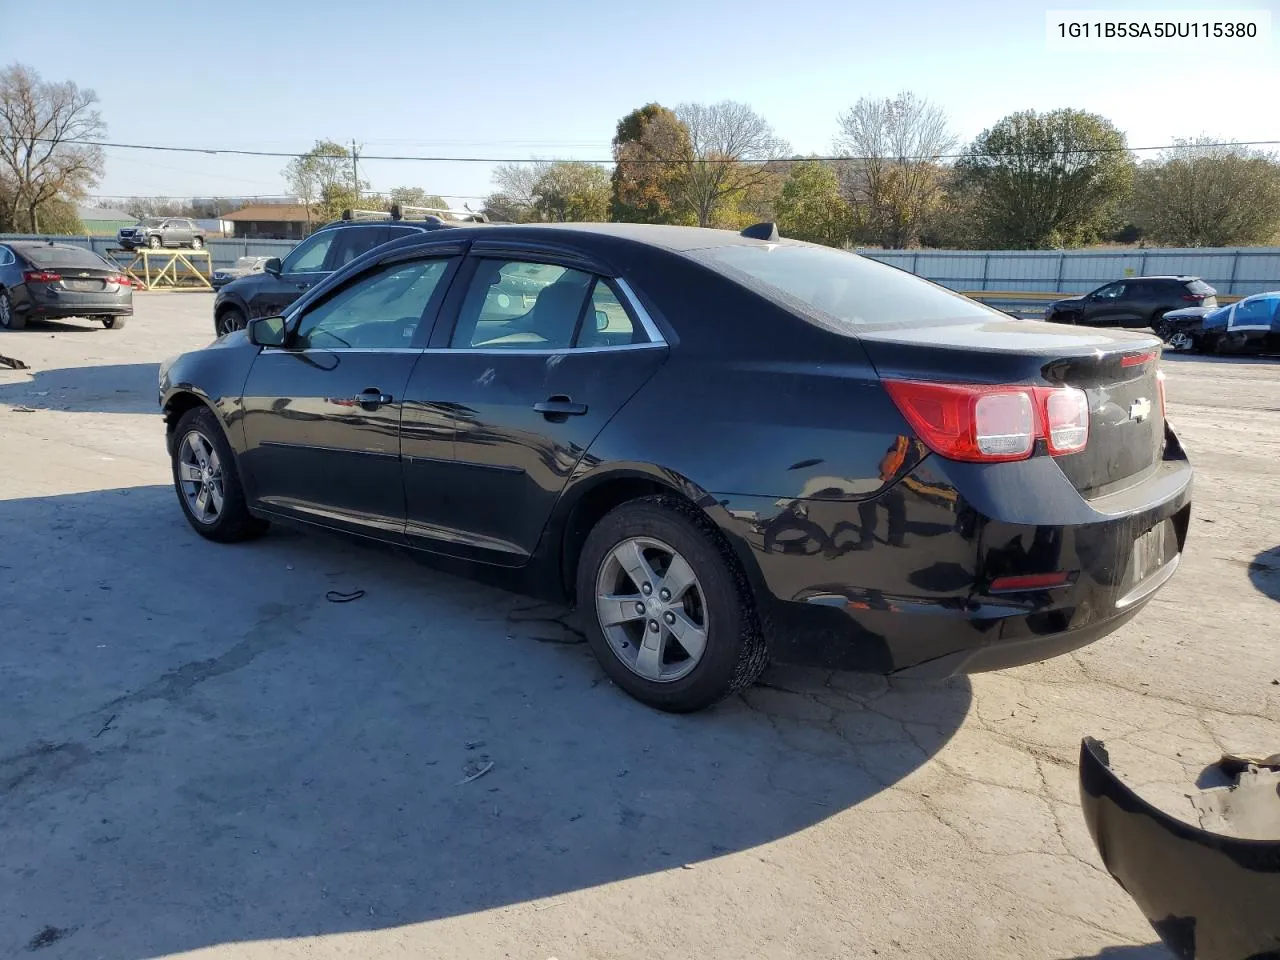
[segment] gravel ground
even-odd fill
[[[1077,808],[1075,759],[1082,734],[1106,738],[1115,766],[1165,808],[1191,818],[1190,784],[1223,750],[1270,753],[1280,749],[1280,361],[1168,359],[1170,415],[1198,469],[1196,506],[1184,568],[1138,619],[1110,638],[1048,663],[938,684],[774,670],[761,685],[705,714],[674,718],[645,709],[608,684],[560,609],[440,574],[408,559],[326,536],[280,531],[238,548],[205,543],[189,529],[173,496],[154,395],[158,360],[212,339],[208,294],[138,294],[135,320],[122,332],[70,321],[0,336],[0,351],[33,369],[0,373],[0,955],[128,960],[193,951],[205,957],[727,958],[1165,958],[1134,905],[1102,870]],[[367,596],[350,604],[326,603],[325,591],[362,589]]]

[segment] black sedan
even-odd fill
[[[119,269],[83,246],[51,242],[8,241],[0,245],[0,329],[19,330],[32,320],[80,317],[101,321],[107,329],[122,329],[133,310],[131,281]]]
[[[194,529],[213,541],[245,540],[277,520],[344,531],[435,556],[442,562],[547,597],[577,602],[592,649],[613,681],[647,704],[678,711],[698,709],[755,680],[768,659],[927,677],[1004,667],[1057,655],[1109,634],[1136,614],[1177,568],[1188,526],[1191,468],[1165,417],[1157,338],[1020,321],[906,273],[845,252],[779,239],[769,226],[736,233],[692,228],[605,224],[455,227],[380,246],[316,286],[279,317],[264,317],[162,367],[159,386],[178,501]]]

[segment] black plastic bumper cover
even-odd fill
[[[1210,832],[1172,817],[1149,804],[1122,783],[1110,768],[1104,744],[1086,737],[1081,746],[1079,778],[1082,810],[1090,832],[1106,868],[1143,911],[1166,946],[1181,960],[1280,960],[1280,841],[1243,839]]]

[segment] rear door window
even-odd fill
[[[1248,328],[1253,327],[1265,329],[1270,328],[1277,301],[1264,298],[1240,302],[1236,307],[1230,323],[1233,328]]]
[[[460,311],[450,344],[452,348],[515,349],[566,349],[571,346],[594,278],[589,274],[557,265],[496,259],[481,259],[478,263]]]
[[[337,235],[328,260],[328,270],[336,271],[389,239],[386,227],[376,226],[366,226],[334,230]]]
[[[326,258],[338,230],[325,230],[310,236],[299,243],[283,262],[282,272],[287,274],[323,272]]]

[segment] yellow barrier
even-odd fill
[[[140,248],[133,252],[133,259],[124,267],[124,271],[140,289],[151,291],[158,290],[211,290],[212,266],[211,255],[207,249],[160,249]],[[157,270],[153,272],[153,261],[159,261]],[[199,267],[192,261],[201,261],[203,270]],[[140,265],[142,276],[137,275]],[[190,281],[185,287],[182,281]]]

